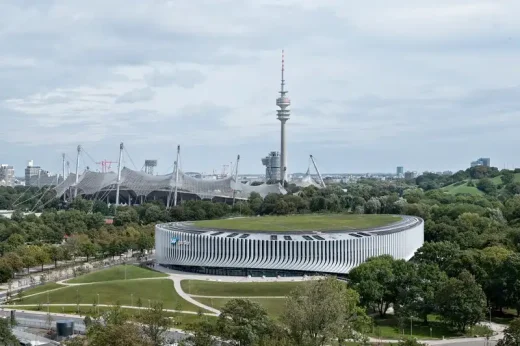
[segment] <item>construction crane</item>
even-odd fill
[[[111,167],[111,164],[116,163],[118,162],[104,160],[100,162],[96,162],[96,164],[101,166],[101,171],[102,173],[106,173],[110,171]]]
[[[310,158],[317,173],[319,178],[319,181],[322,187],[325,188],[326,186],[324,181],[314,160],[313,155],[310,155]]]

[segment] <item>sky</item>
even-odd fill
[[[312,154],[322,172],[394,172],[397,165],[409,170],[455,170],[468,168],[470,160],[490,156],[493,167],[520,167],[520,20],[520,2],[516,0],[362,0],[169,0],[41,0],[37,1],[1,0],[0,11],[0,163],[13,164],[19,177],[29,159],[47,170],[60,171],[62,152],[74,167],[78,143],[85,149],[80,158],[80,168],[100,169],[96,162],[118,160],[119,142],[125,142],[124,165],[132,169],[141,169],[145,159],[158,159],[157,173],[172,171],[177,145],[181,145],[181,167],[184,171],[221,172],[224,165],[231,165],[240,153],[239,173],[263,173],[261,157],[280,148],[280,124],[276,117],[276,100],[280,86],[281,50],[285,49],[285,77],[291,103],[291,117],[287,124],[288,173],[306,172]]]

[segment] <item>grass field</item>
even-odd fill
[[[82,283],[103,282],[119,280],[125,280],[125,270],[126,272],[126,279],[140,279],[144,278],[167,277],[168,275],[166,274],[143,268],[138,267],[133,265],[121,265],[106,269],[84,275],[78,277],[67,281],[67,283]]]
[[[98,308],[96,307],[79,306],[79,315],[77,312],[77,307],[73,306],[66,306],[62,307],[54,306],[49,306],[49,312],[53,313],[76,314],[74,315],[85,316],[89,315],[91,316],[96,315]],[[182,328],[186,327],[189,323],[194,323],[201,318],[206,318],[212,321],[216,321],[217,318],[212,316],[206,316],[200,317],[197,315],[192,314],[174,313],[165,314],[173,318],[175,322],[174,327],[177,328]],[[47,312],[47,307],[43,305],[41,310],[36,307],[24,307],[19,310],[35,311],[42,311]],[[136,316],[140,312],[136,309],[122,309],[131,316]],[[101,313],[111,309],[106,307],[100,307],[99,310]],[[53,316],[54,321],[63,319],[64,318]]]
[[[365,229],[387,225],[401,220],[401,217],[390,215],[369,215],[347,214],[309,214],[307,215],[269,216],[240,218],[213,220],[198,221],[194,222],[194,226],[201,227],[247,231],[309,231],[314,230],[318,231],[337,230],[346,230]]]
[[[503,183],[502,178],[502,176],[498,176],[491,179],[496,185],[498,185]],[[514,176],[514,182],[520,182],[520,173],[515,173]]]
[[[287,296],[293,289],[302,284],[301,282],[250,282],[244,283],[204,281],[200,280],[182,280],[181,285],[183,291],[189,294],[207,296],[225,296],[236,297],[267,296]]]
[[[418,339],[439,339],[451,337],[482,335],[487,331],[486,327],[476,326],[471,330],[468,329],[465,335],[460,334],[455,331],[450,329],[440,322],[436,320],[434,316],[430,316],[428,325],[424,325],[422,321],[416,320],[412,320],[412,327],[410,330],[410,321],[408,321],[400,328],[396,316],[388,316],[388,318],[377,318],[374,320],[374,324],[372,332],[370,336],[383,339],[399,339],[405,336],[410,336],[411,334]]]
[[[23,291],[23,295],[26,296],[36,294],[47,291],[59,288],[65,287],[67,286],[62,285],[52,282],[46,284],[29,289]]]
[[[275,318],[280,316],[284,310],[285,299],[281,298],[245,298],[257,303],[266,309],[269,315]],[[232,298],[193,298],[206,305],[214,308],[220,310]]]
[[[165,309],[177,309],[185,311],[199,311],[198,307],[182,299],[176,292],[172,280],[162,279],[155,280],[140,280],[124,281],[124,280],[65,287],[65,288],[45,293],[30,297],[25,298],[18,304],[47,304],[47,298],[50,304],[77,304],[76,296],[80,297],[79,304],[90,304],[97,303],[99,294],[99,304],[114,305],[118,303],[121,305],[136,306],[140,297],[143,306],[147,307],[150,301],[162,301]]]
[[[456,185],[448,185],[442,189],[450,194],[456,195],[459,194],[482,195],[484,194],[484,193],[476,188],[476,187],[471,186],[467,186],[466,182],[465,184],[454,186]]]

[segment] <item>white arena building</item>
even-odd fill
[[[218,275],[253,276],[296,276],[305,274],[328,273],[339,275],[345,274],[371,257],[387,254],[397,259],[409,260],[424,243],[424,221],[418,217],[402,216],[400,221],[382,227],[358,230],[310,231],[264,231],[258,232],[196,227],[193,222],[179,222],[156,225],[155,231],[156,253],[156,262],[160,265],[179,270]]]

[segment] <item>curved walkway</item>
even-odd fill
[[[201,303],[194,299],[189,295],[182,290],[181,283],[181,279],[179,278],[170,278],[173,280],[175,290],[176,290],[177,294],[187,301],[201,308],[212,312],[218,316],[219,314],[220,316],[220,311],[211,307]]]
[[[197,298],[202,298],[223,299],[284,299],[288,297],[284,296],[217,296],[197,295],[189,294],[190,297]]]
[[[88,285],[104,283],[116,281],[127,281],[148,280],[157,280],[161,279],[165,280],[166,279],[171,279],[168,277],[153,277],[149,278],[143,278],[123,279],[114,280],[102,281],[91,282],[81,283],[72,283],[66,282],[73,279],[67,279],[58,281],[55,283],[60,284],[66,286],[77,286]]]

